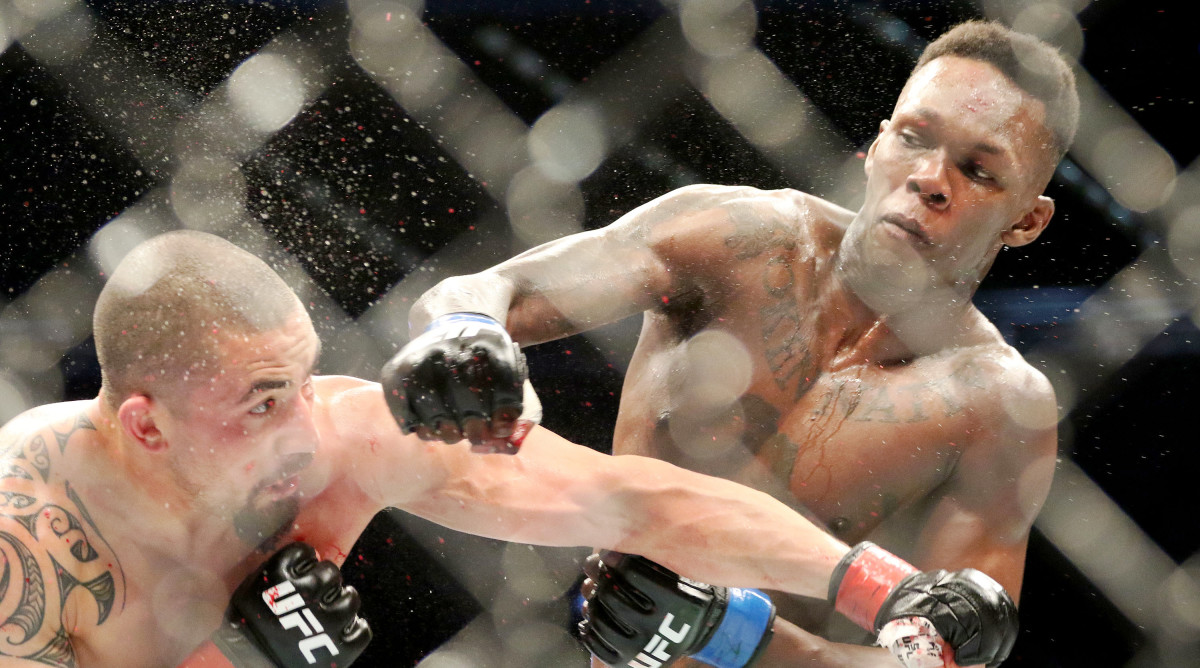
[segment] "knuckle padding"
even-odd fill
[[[316,588],[325,589],[334,586],[341,587],[341,574],[339,569],[332,562],[326,561],[319,561],[307,575],[315,581]]]
[[[633,636],[637,630],[623,616],[617,613],[605,598],[600,598],[589,604],[589,613],[594,627],[603,636],[613,633],[627,638]]]
[[[610,612],[616,613],[616,604],[620,604],[621,612],[640,617],[653,611],[653,602],[633,584],[619,574],[609,573],[597,590],[597,596]]]

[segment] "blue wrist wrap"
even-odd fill
[[[501,327],[500,323],[496,320],[483,314],[467,312],[456,312],[447,314],[440,316],[429,323],[424,331],[429,331],[435,328],[457,323],[473,322],[497,327]]]
[[[728,604],[719,626],[703,649],[692,655],[693,659],[718,668],[742,668],[750,663],[764,644],[764,636],[771,634],[774,615],[774,607],[769,597],[757,589],[728,588]]]

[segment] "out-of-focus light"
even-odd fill
[[[1042,2],[1027,6],[1019,12],[1012,22],[1012,28],[1017,31],[1037,36],[1045,41],[1058,47],[1069,57],[1076,60],[1082,55],[1084,40],[1082,28],[1075,16],[1075,12],[1071,8],[1065,7],[1056,2]],[[1022,58],[1022,52],[1016,52],[1018,59]]]
[[[608,143],[603,115],[596,106],[584,103],[565,103],[552,108],[535,122],[528,136],[529,151],[534,163],[547,178],[564,183],[575,183],[587,177],[598,167],[606,156]]]
[[[241,221],[245,214],[245,179],[238,164],[229,159],[209,157],[184,159],[171,181],[171,204],[177,216],[189,228],[218,233]]]
[[[141,228],[138,223],[131,215],[125,214],[109,222],[92,237],[88,245],[88,257],[107,275],[111,275],[121,260],[136,246],[152,236]]]
[[[79,4],[77,0],[11,0],[11,6],[18,12],[35,21],[45,21],[59,16],[69,8],[73,8]]]
[[[798,138],[805,128],[806,102],[765,56],[756,50],[747,50],[735,56],[710,62],[705,69],[705,91],[715,108],[737,126],[739,130],[754,144],[761,147],[778,147]]]
[[[368,0],[351,3],[352,29],[358,38],[371,42],[388,43],[398,46],[403,45],[411,38],[420,34],[422,26],[421,21],[423,8],[411,6],[418,3],[408,3],[395,0]]]
[[[1194,563],[1187,563],[1175,570],[1163,583],[1163,595],[1167,605],[1163,617],[1163,628],[1180,642],[1195,642],[1200,639],[1200,565]]]
[[[16,13],[3,20],[12,21],[9,28],[12,39],[20,39],[23,47],[33,57],[43,63],[53,66],[65,66],[77,59],[92,42],[96,31],[96,21],[90,10],[76,2],[49,2],[43,10],[41,0],[28,0],[29,4],[39,8],[28,14]],[[95,66],[98,74],[103,72],[102,63],[89,63],[88,67]]]
[[[30,403],[23,388],[18,379],[12,377],[0,372],[0,426],[31,407]]]
[[[23,318],[30,327],[26,331],[30,338],[26,352],[30,355],[16,364],[18,368],[48,367],[56,363],[63,353],[86,338],[91,332],[91,307],[99,293],[99,286],[85,273],[62,270],[51,272],[43,276],[19,299],[5,309],[5,317],[11,315]]]
[[[1062,360],[1056,357],[1048,356],[1044,359],[1034,361],[1043,372],[1052,385],[1058,407],[1059,419],[1063,419],[1075,406],[1078,399],[1079,389],[1077,383]]]
[[[549,600],[562,593],[562,587],[550,575],[551,571],[538,551],[531,546],[517,543],[510,543],[505,548],[502,558],[502,565],[505,575],[505,584],[522,599],[540,600]]]
[[[520,666],[570,665],[557,662],[549,657],[561,657],[563,648],[569,649],[569,643],[574,643],[565,630],[558,625],[534,619],[527,619],[517,624],[505,624],[497,629],[509,655],[499,665]]]
[[[757,27],[757,14],[753,3],[748,0],[682,0],[679,10],[681,23],[684,34],[690,45],[698,52],[712,58],[728,57],[746,49],[752,44]]]
[[[228,79],[228,93],[231,104],[242,119],[253,129],[266,133],[273,132],[285,126],[301,109],[305,101],[306,84],[296,68],[281,56],[269,53],[261,53],[243,62]]]
[[[680,400],[691,404],[691,409],[707,412],[726,409],[740,398],[750,385],[753,364],[751,356],[744,345],[732,334],[719,330],[705,330],[688,340],[684,354],[686,361],[678,370],[672,370],[672,382],[678,381],[679,387],[671,394]]]
[[[1167,246],[1170,257],[1175,266],[1180,272],[1194,281],[1200,281],[1200,206],[1192,206],[1178,213],[1170,223],[1167,238]]]
[[[546,178],[540,169],[530,167],[523,170],[513,177],[507,192],[506,201],[507,212],[512,229],[522,242],[531,246],[546,242],[582,230],[584,214],[584,200],[576,187]]]
[[[1095,150],[1092,154],[1098,164],[1091,170],[1107,176],[1104,180],[1112,196],[1125,207],[1134,211],[1145,212],[1152,210],[1164,203],[1173,192],[1176,178],[1176,168],[1170,155],[1138,128],[1121,126],[1108,131],[1101,137]]]
[[[480,659],[467,653],[447,649],[439,648],[437,651],[431,654],[420,662],[421,668],[475,668],[480,665]]]

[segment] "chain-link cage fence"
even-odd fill
[[[406,313],[415,298],[443,277],[482,269],[543,241],[601,226],[671,188],[701,182],[801,188],[853,209],[862,196],[864,153],[924,44],[957,21],[986,16],[1048,39],[1075,61],[1083,110],[1077,141],[1049,187],[1059,213],[1042,241],[1002,253],[976,299],[1007,339],[1052,380],[1060,402],[1060,458],[1052,493],[1036,523],[1022,599],[1023,630],[1013,665],[1200,665],[1200,503],[1188,491],[1197,463],[1189,420],[1197,358],[1200,200],[1193,80],[1200,53],[1187,4],[1102,0],[935,1],[656,0],[0,0],[0,135],[4,166],[0,223],[0,423],[37,404],[95,396],[100,375],[90,337],[92,306],[106,276],[133,245],[163,231],[188,228],[214,232],[269,260],[308,306],[325,346],[319,371],[375,378],[385,359],[407,340]],[[585,666],[586,656],[568,635],[566,597],[583,554],[470,538],[397,513],[378,516],[347,562],[346,575],[363,593],[378,638],[361,665],[494,666]],[[640,326],[636,318],[529,351],[550,427],[593,448],[608,449],[621,378]]]

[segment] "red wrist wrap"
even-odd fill
[[[915,567],[880,547],[871,545],[849,565],[841,581],[835,600],[835,609],[864,629],[876,632],[875,621],[881,607],[891,592],[902,579],[919,571]]]

